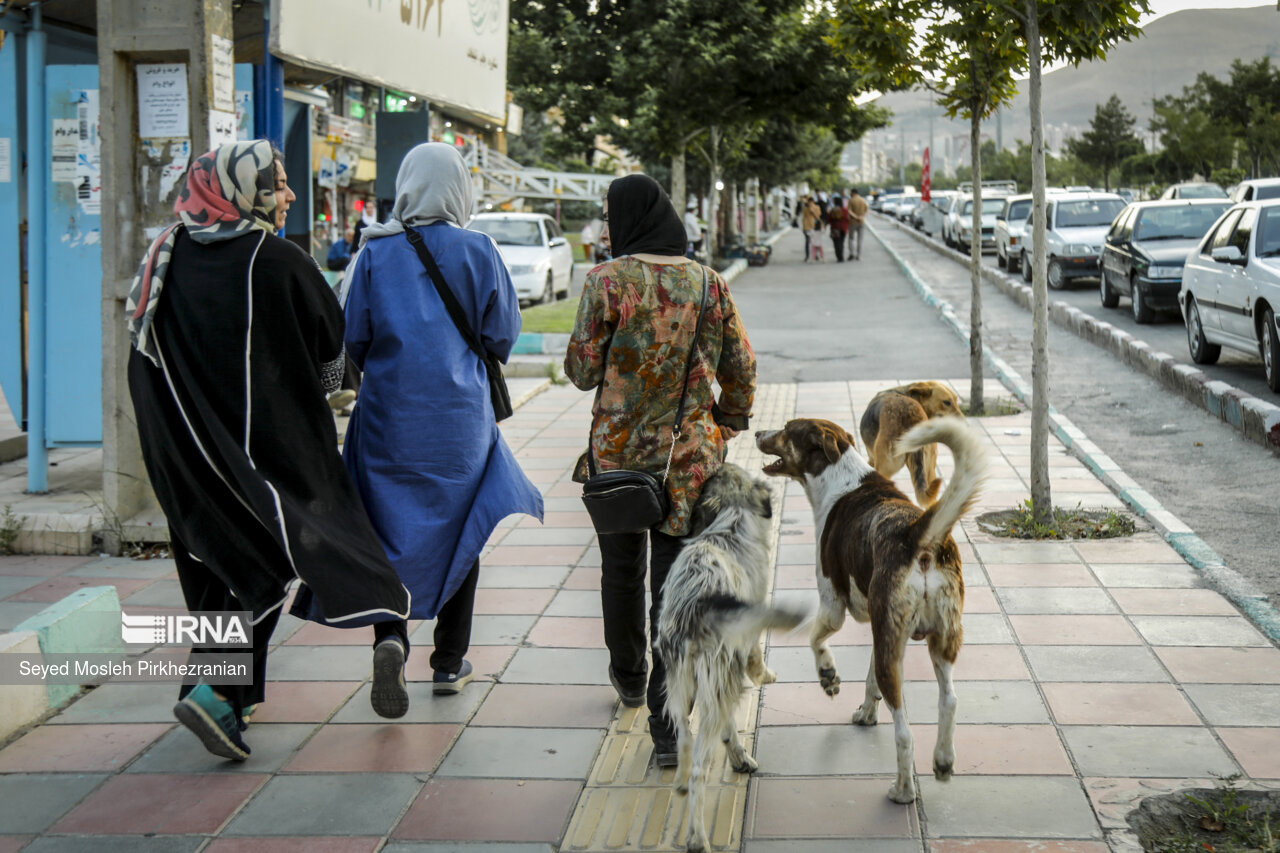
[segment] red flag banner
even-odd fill
[[[922,164],[921,197],[922,202],[928,203],[931,199],[931,163],[930,150],[927,146],[924,150]]]

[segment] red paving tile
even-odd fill
[[[1073,543],[1074,550],[1087,562],[1094,564],[1169,563],[1176,563],[1180,561],[1180,557],[1172,547],[1163,541],[1136,538],[1128,540],[1082,541]]]
[[[543,842],[553,844],[560,840],[582,785],[576,781],[481,779],[437,779],[428,782],[393,834],[396,839],[515,842]]]
[[[602,618],[572,617],[554,617],[542,616],[534,625],[526,639],[527,645],[556,648],[605,648]]]
[[[0,836],[0,853],[16,853],[35,837],[33,836]]]
[[[1141,639],[1123,616],[1115,615],[1010,615],[1009,620],[1022,645],[1137,645],[1141,643]]]
[[[568,497],[581,498],[582,494],[582,485],[580,484],[567,481],[558,483],[552,486],[543,493],[547,497]]]
[[[472,663],[477,678],[490,679],[497,677],[504,671],[515,651],[516,646],[472,646],[464,657]],[[431,681],[434,673],[429,663],[431,648],[429,644],[416,646],[410,655],[405,667],[405,676],[407,681]]]
[[[964,613],[1001,613],[1000,606],[995,598],[993,590],[989,587],[982,587],[970,586],[965,589],[964,606]]]
[[[321,646],[360,645],[372,647],[374,635],[373,627],[342,629],[309,622],[301,627],[285,641],[283,645],[317,645]]]
[[[1158,647],[1153,650],[1178,681],[1184,683],[1207,683],[1280,684],[1280,650],[1273,648],[1220,648]]]
[[[1042,689],[1057,722],[1062,725],[1200,725],[1200,719],[1177,687],[1171,684],[1152,683],[1136,684],[1104,683],[1043,683]]]
[[[360,685],[358,682],[276,682],[268,681],[265,701],[258,706],[253,718],[255,723],[267,723],[320,722],[325,720],[347,701]]]
[[[75,569],[97,559],[96,556],[17,555],[0,557],[0,576],[53,577]]]
[[[601,571],[599,567],[591,566],[580,566],[572,570],[563,585],[563,589],[578,590],[600,590]],[[554,595],[555,590],[549,591]]]
[[[496,684],[468,725],[475,726],[578,728],[607,728],[617,706],[617,695],[612,687],[568,685]]]
[[[1257,779],[1280,779],[1280,729],[1270,728],[1217,728],[1217,732],[1248,776]]]
[[[209,834],[214,832],[270,777],[264,774],[228,773],[224,774],[123,774],[112,778],[53,827],[51,832],[73,834]]]
[[[571,511],[549,512],[544,513],[544,519],[541,525],[536,520],[531,518],[526,522],[522,521],[520,527],[525,528],[531,527],[536,528],[542,526],[558,528],[579,528],[591,526],[591,517],[584,509],[583,511]]]
[[[997,587],[1093,587],[1099,584],[1086,565],[1075,563],[1046,563],[1044,564],[986,564],[984,568],[992,586]]]
[[[550,602],[556,591],[552,589],[513,589],[481,588],[476,590],[475,602],[473,612],[477,614],[540,614]]]
[[[118,598],[122,600],[154,581],[149,579],[91,578],[83,577],[59,576],[29,588],[7,599],[12,602],[56,602],[68,595],[81,589],[91,587],[116,586]]]
[[[1238,611],[1219,593],[1208,589],[1162,589],[1140,588],[1117,589],[1111,588],[1110,592],[1125,613],[1136,615],[1232,616],[1238,615]]]
[[[382,838],[321,838],[317,837],[297,838],[247,838],[215,838],[210,845],[204,849],[204,853],[374,853],[381,843]]]
[[[575,545],[571,546],[497,546],[484,559],[485,565],[498,566],[528,566],[575,565],[586,550],[587,545]]]
[[[320,729],[284,769],[291,772],[355,772],[426,773],[433,769],[461,729],[458,725],[422,724],[331,724]]]
[[[1030,675],[1018,646],[994,644],[975,644],[962,647],[955,668],[953,677],[957,680],[1030,680]],[[904,671],[907,680],[934,680],[935,676],[926,645],[913,643],[909,645],[905,656]]]
[[[816,587],[815,567],[811,564],[777,565],[775,572],[775,589],[811,589]]]
[[[85,724],[48,726],[35,729],[0,751],[0,772],[52,772],[65,771],[98,772],[119,770],[149,745],[172,728],[172,724]]]
[[[956,756],[955,772],[960,775],[1074,775],[1074,770],[1054,726],[1045,725],[971,725],[956,725],[954,744]],[[932,753],[936,743],[937,725],[911,725],[915,740],[914,754],[917,773],[932,774]]]
[[[987,839],[946,839],[930,841],[930,853],[1108,853],[1109,847],[1104,842],[1077,841],[1023,840],[1016,841]]]

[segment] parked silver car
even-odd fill
[[[1098,277],[1104,239],[1114,219],[1127,205],[1118,194],[1101,192],[1071,192],[1046,198],[1046,246],[1048,286],[1053,289],[1064,289],[1074,277]],[[1033,279],[1030,261],[1033,247],[1025,240],[1020,259],[1024,282]],[[1030,235],[1034,220],[1034,214],[1027,219],[1026,233]]]

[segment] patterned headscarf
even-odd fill
[[[275,232],[275,170],[271,145],[266,139],[225,144],[197,158],[188,171],[174,207],[180,221],[165,229],[151,244],[133,280],[126,305],[131,342],[137,350],[158,365],[151,328],[164,284],[179,228],[183,228],[196,243],[209,244],[232,239],[253,230]]]

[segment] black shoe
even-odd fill
[[[653,743],[653,754],[655,765],[660,768],[678,766],[678,738],[666,720],[659,721],[656,716],[651,715],[649,718],[650,732]]]
[[[448,673],[441,671],[435,671],[433,675],[433,695],[450,695],[460,693],[463,689],[473,678],[474,673],[472,664],[464,658],[457,673]]]
[[[638,708],[646,705],[646,687],[642,684],[639,688],[632,690],[625,689],[611,664],[608,669],[610,682],[617,692],[620,699],[625,706],[632,708]]]
[[[405,715],[409,707],[409,700],[404,674],[405,648],[397,638],[386,638],[375,647],[373,659],[373,675],[370,698],[373,709],[379,716],[386,718],[398,718]]]

